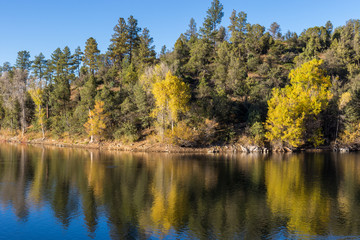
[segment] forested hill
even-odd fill
[[[213,0],[205,18],[199,25],[191,18],[187,32],[181,34],[170,51],[164,46],[159,54],[155,53],[152,38],[148,29],[139,25],[134,17],[120,18],[114,27],[110,45],[107,52],[100,53],[95,38],[89,38],[84,49],[77,48],[72,52],[68,47],[56,49],[48,59],[42,54],[32,57],[28,51],[19,51],[15,66],[5,62],[1,68],[0,89],[0,118],[1,134],[55,138],[89,138],[89,141],[114,140],[129,142],[147,139],[189,146],[229,143],[240,141],[291,147],[327,145],[333,142],[345,144],[356,143],[360,137],[360,20],[350,20],[344,25],[334,29],[331,22],[304,30],[300,35],[290,31],[283,33],[276,22],[267,27],[247,22],[247,13],[234,10],[230,17],[230,26],[224,26],[220,23],[224,17],[223,6],[218,0]]]

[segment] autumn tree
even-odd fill
[[[296,147],[303,145],[305,143],[311,143],[315,146],[321,145],[324,141],[322,137],[321,122],[318,115],[327,107],[328,103],[332,96],[330,90],[331,86],[330,77],[326,76],[324,70],[321,69],[322,60],[318,60],[314,59],[291,71],[289,75],[290,80],[290,84],[281,89],[277,88],[273,89],[272,97],[268,102],[269,109],[265,127],[267,131],[266,137],[273,145]]]
[[[186,113],[188,110],[188,104],[190,97],[189,86],[176,76],[172,75],[170,71],[166,75],[165,79],[155,82],[153,86],[152,92],[154,96],[155,100],[155,108],[152,112],[152,116],[157,118],[160,125],[161,131],[162,136],[167,126],[170,122],[173,130],[174,122],[178,121],[179,117],[179,113]]]
[[[36,123],[40,126],[42,133],[43,139],[45,139],[45,129],[46,113],[43,107],[42,108],[43,102],[43,96],[44,92],[42,88],[38,87],[37,88],[31,89],[30,88],[29,93],[36,106],[35,110],[36,114]]]
[[[101,135],[102,133],[105,129],[106,128],[105,121],[106,114],[104,112],[104,102],[100,101],[95,101],[95,105],[93,110],[89,110],[88,120],[84,125],[86,131],[90,137],[91,138],[90,142],[92,143],[94,140],[94,136]]]

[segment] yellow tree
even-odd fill
[[[94,136],[98,135],[102,135],[101,134],[106,127],[106,125],[104,121],[106,116],[104,112],[104,103],[103,101],[99,101],[95,100],[95,105],[93,110],[89,110],[89,116],[88,120],[84,125],[86,131],[90,137],[91,138],[90,142],[92,143],[94,140]]]
[[[330,79],[320,67],[323,61],[314,59],[291,71],[289,75],[290,80],[290,84],[284,88],[280,89],[273,89],[272,93],[273,97],[268,101],[268,114],[265,126],[267,131],[266,138],[275,145],[283,146],[284,144],[293,147],[297,147],[307,142],[309,142],[317,146],[323,143],[323,139],[321,129],[321,123],[318,118],[319,114],[327,107],[329,100],[333,97],[330,90],[331,86]]]
[[[33,89],[29,90],[29,93],[36,106],[36,110],[35,108],[36,114],[36,120],[42,131],[43,139],[45,138],[45,111],[42,107],[43,99],[43,90],[40,88],[35,88],[37,89]]]
[[[161,133],[162,137],[165,129],[170,122],[173,130],[174,122],[178,122],[179,113],[186,113],[188,110],[188,104],[190,97],[190,93],[189,86],[185,83],[179,78],[171,74],[170,70],[166,75],[165,79],[158,81],[153,84],[152,94],[153,93],[155,100],[155,108],[151,113],[153,117],[157,117],[159,123],[161,127]]]

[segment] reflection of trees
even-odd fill
[[[27,184],[26,179],[29,170],[28,165],[27,151],[26,153],[23,146],[14,146],[10,145],[0,153],[0,159],[6,162],[1,166],[1,170],[0,180],[2,184],[0,190],[1,202],[6,205],[11,204],[14,210],[17,217],[21,220],[26,221],[28,214],[28,207],[26,201],[25,202],[26,196],[25,198]]]
[[[221,238],[231,238],[241,235],[239,228],[244,230],[249,227],[255,229],[269,227],[258,223],[258,219],[263,218],[265,214],[269,215],[268,211],[257,207],[265,203],[263,177],[263,167],[260,159],[237,158],[233,155],[213,156],[209,162],[202,156],[151,154],[106,153],[95,151],[25,147],[20,148],[15,146],[10,149],[0,148],[1,159],[12,159],[0,168],[1,181],[15,183],[20,188],[14,188],[6,184],[0,186],[1,196],[1,202],[6,203],[10,199],[19,206],[13,209],[27,209],[26,206],[51,207],[57,220],[66,228],[71,224],[71,220],[82,211],[89,236],[96,236],[96,230],[100,214],[107,217],[112,238],[145,238],[150,235],[183,234],[186,230],[192,237],[203,238],[210,236]],[[251,194],[245,193],[252,189]],[[250,236],[254,233],[244,233]]]
[[[330,212],[330,203],[327,196],[322,190],[320,181],[310,182],[312,183],[306,186],[306,181],[304,159],[304,155],[292,155],[284,161],[275,159],[266,162],[266,179],[268,203],[272,212],[278,216],[284,216],[289,219],[287,225],[288,229],[294,232],[313,235],[326,233]],[[313,169],[312,174],[319,176],[322,169],[323,159],[318,159],[314,158],[312,163]]]
[[[330,230],[339,235],[356,234],[360,232],[360,221],[357,216],[360,212],[359,200],[360,166],[355,156],[340,160],[325,160],[321,154],[299,155],[210,155],[206,157],[199,155],[125,153],[108,153],[96,151],[30,147],[13,145],[0,147],[0,183],[0,203],[4,206],[11,205],[19,219],[26,221],[30,206],[51,208],[55,217],[66,228],[72,223],[72,219],[81,214],[90,237],[97,237],[96,232],[100,218],[106,218],[112,239],[162,237],[169,235],[179,238],[257,239],[272,233],[285,224],[290,231],[305,234],[326,234]],[[338,184],[340,189],[329,190]]]
[[[336,208],[339,214],[337,218],[333,219],[333,224],[335,227],[337,233],[343,235],[355,235],[359,234],[360,230],[360,203],[360,160],[357,154],[349,154],[344,157],[346,155],[334,155],[335,160],[339,173],[343,176],[339,183],[339,189],[336,201]]]

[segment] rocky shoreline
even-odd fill
[[[329,151],[340,152],[344,152],[359,151],[360,149],[358,145],[344,146],[339,146],[335,145],[331,146],[323,146],[315,149],[311,148],[291,149],[286,147],[280,148],[273,148],[255,145],[248,145],[236,143],[234,144],[197,147],[185,147],[161,143],[153,143],[145,140],[129,144],[125,144],[120,142],[111,141],[107,141],[92,143],[78,141],[68,142],[60,140],[50,139],[38,139],[28,140],[17,136],[11,137],[0,136],[0,142],[4,142],[35,145],[43,145],[59,147],[81,148],[107,150],[112,150],[132,152],[156,152],[179,153],[222,153],[229,152],[252,153],[260,153],[265,154],[273,152],[287,153],[294,152],[300,152],[304,151],[311,152]]]

